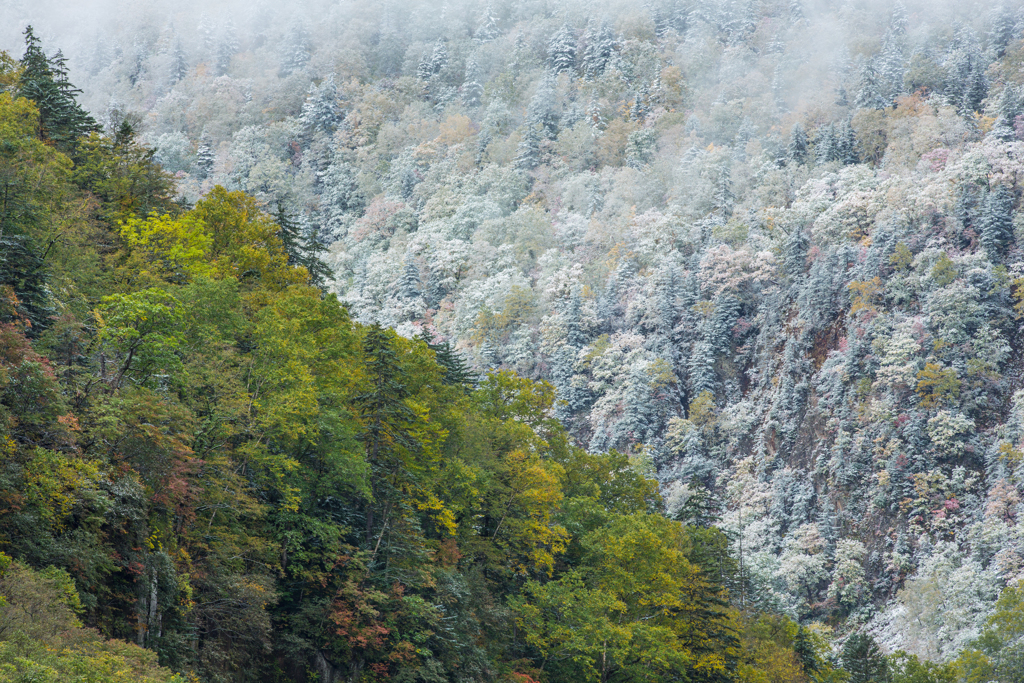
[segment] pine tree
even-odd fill
[[[5,294],[4,290],[9,287],[17,301],[14,312],[18,318],[28,323],[26,333],[30,337],[36,337],[48,328],[55,313],[49,290],[45,264],[24,236],[4,234],[0,228],[0,297]],[[11,322],[1,315],[0,323]]]
[[[573,72],[575,68],[577,49],[577,43],[573,32],[568,23],[564,23],[551,39],[548,46],[548,66],[554,73]]]
[[[297,223],[286,209],[282,200],[278,199],[273,216],[275,221],[280,228],[277,234],[288,256],[288,264],[293,266],[302,265],[303,257],[300,246],[301,234]]]
[[[302,25],[295,25],[291,30],[282,50],[282,74],[287,75],[303,69],[308,63],[311,58],[310,43],[310,37],[308,32]]]
[[[615,37],[608,19],[604,18],[595,32],[588,31],[585,37],[586,45],[582,59],[582,72],[587,79],[594,80],[602,75],[611,62],[615,46]]]
[[[398,288],[400,296],[409,299],[414,299],[420,297],[422,281],[421,281],[419,269],[412,261],[408,261],[404,268],[403,273],[398,282]]]
[[[872,637],[862,633],[854,633],[847,640],[843,648],[842,657],[843,667],[849,675],[849,683],[885,683],[887,679],[887,668],[886,661]]]
[[[855,102],[858,108],[884,109],[891,104],[884,96],[880,77],[873,60],[869,59],[864,64],[861,71],[861,79]]]
[[[1014,37],[1017,21],[1013,11],[1004,4],[1000,4],[993,11],[994,18],[992,22],[992,27],[989,33],[989,43],[997,58],[1002,58],[1008,46]]]
[[[436,361],[444,370],[443,383],[450,386],[461,386],[468,392],[477,385],[476,375],[460,354],[454,350],[448,340],[432,343],[425,333],[418,337],[434,352]]]
[[[835,159],[835,139],[833,126],[831,123],[819,128],[815,140],[815,150],[816,162],[819,164],[825,164]]]
[[[1011,190],[1004,185],[1000,184],[987,194],[983,202],[980,219],[981,243],[993,259],[1004,251],[1013,236],[1013,196]]]
[[[481,105],[484,89],[480,82],[481,76],[478,64],[474,58],[470,57],[467,61],[465,69],[465,77],[461,90],[463,102],[469,107],[477,107]]]
[[[216,155],[212,147],[209,139],[204,133],[201,137],[196,156],[195,164],[196,176],[201,180],[207,178],[212,173],[214,165],[216,159]]]
[[[807,161],[808,147],[808,140],[806,132],[804,128],[800,123],[795,123],[791,130],[790,142],[788,148],[788,157],[791,162],[795,164],[803,164]]]
[[[474,41],[480,43],[484,43],[492,41],[501,36],[501,32],[498,26],[498,21],[493,12],[492,8],[489,4],[485,9],[483,21],[473,36]]]
[[[329,74],[319,85],[311,83],[298,120],[309,130],[315,133],[331,134],[344,119],[344,114],[338,104],[338,93],[333,74]]]
[[[62,53],[58,51],[53,60],[47,58],[30,24],[24,31],[26,50],[20,64],[23,70],[21,75],[18,96],[32,100],[39,109],[40,138],[54,142],[64,153],[73,154],[78,138],[98,129],[96,122],[80,105],[75,98],[82,92],[73,86],[68,79],[67,65]]]

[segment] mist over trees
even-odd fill
[[[296,3],[3,3],[1,79],[6,187],[18,189],[0,210],[0,286],[5,286],[2,419],[14,458],[4,491],[50,481],[35,515],[55,514],[57,490],[77,501],[78,523],[49,522],[47,541],[31,541],[31,521],[0,511],[0,548],[34,587],[73,580],[87,625],[159,652],[159,664],[209,680],[517,679],[524,680],[1020,681],[1024,461],[1024,261],[1020,180],[1024,175],[1024,7],[1018,2],[972,3],[652,0],[648,2],[307,2]],[[38,449],[101,461],[93,470],[37,470]],[[111,542],[114,521],[89,522],[132,500],[132,542]],[[45,418],[15,399],[31,374]],[[92,560],[73,567],[71,532],[88,539]],[[129,469],[139,490],[119,490]]]

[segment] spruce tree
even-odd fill
[[[1004,185],[1000,184],[987,194],[982,205],[980,220],[981,243],[993,259],[1003,252],[1013,236],[1013,198],[1011,190]]]
[[[585,37],[586,43],[582,59],[582,72],[585,77],[592,80],[601,76],[611,62],[615,45],[615,37],[609,22],[605,17],[596,31],[588,31]]]
[[[552,38],[548,46],[548,67],[555,73],[572,72],[575,68],[577,49],[576,40],[571,27],[565,22]]]
[[[849,676],[848,683],[885,683],[887,679],[887,668],[886,661],[872,637],[862,633],[854,633],[847,640],[844,646],[842,654],[843,667]]]
[[[63,152],[73,155],[77,140],[90,132],[98,129],[96,122],[80,105],[75,98],[82,92],[70,83],[65,59],[59,50],[53,59],[48,59],[42,49],[40,41],[29,24],[24,31],[26,50],[20,64],[23,70],[20,79],[19,96],[32,100],[39,110],[40,138],[53,142]]]
[[[300,246],[300,251],[302,255],[302,265],[306,268],[312,285],[320,289],[324,289],[333,274],[331,270],[323,260],[322,256],[327,250],[327,244],[323,236],[319,225],[313,225],[303,231]]]
[[[833,126],[831,123],[818,129],[814,144],[816,160],[817,164],[825,164],[835,159],[835,139]]]
[[[420,296],[422,283],[419,270],[413,261],[408,261],[403,269],[403,273],[398,282],[399,295],[407,299],[414,299]]]
[[[5,288],[13,294],[17,301],[14,311],[15,318],[27,323],[26,334],[30,337],[36,337],[48,327],[55,313],[48,286],[48,280],[45,264],[25,236],[17,235],[5,235],[0,229],[0,297],[6,298]],[[3,316],[0,309],[0,323],[10,322],[13,318]]]
[[[450,386],[462,386],[468,393],[476,384],[476,375],[460,354],[454,350],[449,341],[431,342],[426,334],[421,334],[419,337],[435,355],[435,360],[444,370],[443,382]]]
[[[791,130],[790,142],[788,148],[788,155],[789,161],[795,164],[803,164],[807,161],[808,145],[808,140],[806,132],[804,128],[800,123],[795,123]]]
[[[470,57],[466,64],[464,81],[461,90],[463,102],[469,107],[477,107],[481,105],[484,92],[484,89],[481,83],[481,76],[479,66],[474,58]]]
[[[374,500],[366,506],[364,547],[372,550],[376,525],[376,506],[380,508],[381,524],[385,524],[398,493],[397,486],[405,464],[402,454],[416,449],[418,444],[412,433],[415,413],[405,402],[410,395],[407,376],[400,363],[393,339],[394,333],[375,324],[367,329],[363,342],[366,379],[366,389],[355,397],[354,402],[364,430],[357,438],[364,443],[367,461],[370,467]]]
[[[200,139],[195,161],[195,175],[201,180],[206,178],[212,173],[214,165],[216,159],[216,155],[207,136],[203,134]]]
[[[473,35],[474,42],[484,43],[492,41],[501,36],[501,32],[498,26],[498,20],[493,13],[492,7],[488,5],[485,10],[483,20],[480,26]]]
[[[300,246],[301,236],[299,226],[285,207],[283,201],[279,199],[276,203],[276,207],[273,216],[275,221],[280,228],[277,234],[288,256],[288,264],[293,266],[302,265],[303,258]]]

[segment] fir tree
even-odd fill
[[[354,402],[364,429],[358,437],[365,445],[367,461],[371,469],[373,486],[373,501],[366,506],[364,548],[375,550],[376,506],[381,506],[381,524],[385,526],[397,495],[396,480],[400,478],[403,465],[402,451],[416,450],[417,442],[411,431],[416,415],[405,401],[410,395],[406,373],[401,367],[393,339],[394,333],[375,324],[367,329],[363,343],[367,382],[367,389],[355,397]]]
[[[303,257],[300,244],[301,234],[297,223],[286,209],[283,201],[279,199],[276,203],[276,207],[273,216],[275,221],[280,228],[277,234],[288,256],[288,264],[293,266],[302,265]]]
[[[843,121],[835,132],[832,159],[845,165],[849,165],[858,163],[859,159],[856,148],[856,138],[852,127],[849,121]]]
[[[981,243],[993,259],[1004,251],[1013,236],[1013,198],[1011,190],[1001,183],[986,195],[983,203],[980,218]]]
[[[13,312],[18,320],[27,323],[26,335],[35,338],[49,327],[55,313],[48,286],[48,280],[44,262],[32,247],[26,236],[5,234],[4,226],[0,224],[0,298],[0,303],[6,303],[6,289],[13,293],[17,302]],[[0,323],[9,322],[13,319],[3,315],[4,311],[0,307]]]
[[[577,49],[577,43],[573,32],[568,23],[564,23],[551,39],[548,46],[548,67],[555,73],[572,72],[575,68]]]
[[[171,70],[170,78],[172,83],[176,83],[185,78],[188,72],[188,65],[186,56],[180,41],[176,39],[172,55]]]
[[[884,109],[890,105],[883,94],[883,89],[880,78],[873,60],[866,60],[862,68],[860,83],[855,102],[856,106],[860,108]]]
[[[514,163],[515,167],[522,170],[530,170],[536,168],[540,163],[540,136],[534,127],[527,127],[524,131],[523,136],[517,148]]]
[[[806,132],[804,128],[800,123],[795,123],[791,130],[790,141],[788,148],[788,155],[789,161],[795,164],[803,164],[807,161],[808,147],[808,140]]]
[[[408,261],[403,269],[403,273],[398,282],[398,287],[400,295],[407,299],[419,298],[422,284],[419,269],[412,261]]]
[[[557,136],[560,117],[557,107],[557,94],[554,80],[549,74],[540,81],[527,109],[526,118],[527,126],[548,139],[553,139]]]
[[[847,640],[844,646],[842,654],[843,669],[849,674],[849,683],[885,683],[887,679],[887,667],[885,659],[872,637],[862,633],[854,633]]]
[[[302,25],[295,25],[291,30],[283,47],[282,56],[282,74],[289,75],[306,67],[311,57],[309,32]]]
[[[809,635],[804,627],[799,626],[793,644],[793,649],[805,674],[812,678],[821,668],[817,653]]]
[[[338,93],[333,74],[329,74],[319,85],[311,83],[298,120],[309,130],[315,133],[331,134],[344,119],[344,115],[338,104]]]
[[[825,164],[835,159],[835,139],[833,126],[831,123],[824,126],[820,127],[817,132],[814,145],[815,149],[816,162],[819,164]]]
[[[1012,9],[1001,3],[993,11],[992,27],[988,35],[990,46],[997,58],[1002,58],[1014,37],[1017,19]]]
[[[715,209],[721,216],[728,217],[732,215],[735,200],[735,196],[732,187],[732,183],[731,170],[728,164],[722,164],[719,170],[714,195],[714,203]]]
[[[421,334],[419,337],[435,355],[435,360],[444,370],[443,382],[447,385],[464,387],[468,393],[476,384],[476,375],[460,354],[452,348],[451,344],[447,340],[434,343],[430,341],[426,334]]]
[[[602,75],[611,62],[615,46],[615,37],[609,22],[605,17],[596,31],[588,31],[585,37],[586,45],[582,59],[582,72],[587,79],[595,79]]]
[[[501,36],[501,32],[498,26],[498,21],[493,12],[492,8],[489,4],[485,10],[483,19],[480,26],[473,35],[474,42],[484,43],[492,41]]]
[[[711,488],[700,482],[691,481],[689,485],[693,490],[689,497],[673,516],[677,520],[687,525],[702,528],[710,528],[719,521],[721,514],[721,502]]]
[[[32,100],[39,109],[40,138],[54,142],[65,153],[73,153],[77,141],[80,137],[98,129],[96,122],[78,103],[76,97],[81,92],[70,83],[65,59],[59,51],[52,60],[48,60],[30,24],[24,31],[26,50],[20,64],[23,70],[20,79],[19,96]]]
[[[481,76],[478,64],[472,56],[467,61],[465,71],[465,76],[461,91],[463,102],[469,107],[477,107],[481,105],[484,92],[484,88],[480,82]]]
[[[196,156],[195,165],[195,172],[197,177],[201,180],[207,178],[212,173],[214,165],[216,159],[216,155],[209,139],[205,134],[201,136]]]
[[[305,267],[309,275],[310,283],[321,290],[325,289],[329,280],[333,274],[331,270],[323,260],[323,255],[327,250],[327,244],[323,236],[319,225],[313,225],[303,231],[300,246],[300,252],[302,256],[301,264]]]

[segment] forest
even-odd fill
[[[1024,3],[861,0],[503,0],[315,0],[263,2],[0,0],[0,179],[0,682],[569,683],[1024,683]]]

